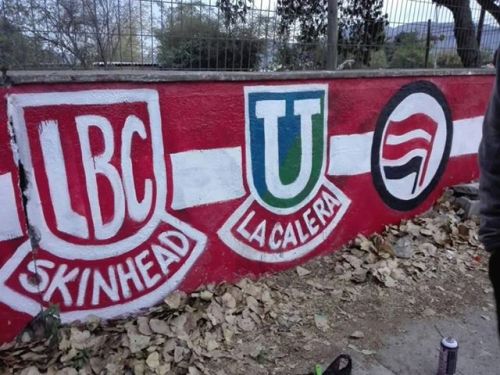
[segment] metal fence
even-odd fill
[[[52,69],[149,68],[175,70],[206,70],[261,71],[324,69],[327,58],[327,10],[328,0],[302,1],[290,0],[71,0],[0,0],[0,66],[9,69]],[[372,68],[427,68],[449,67],[476,66],[490,62],[493,52],[500,43],[500,32],[496,19],[473,0],[463,9],[455,9],[455,15],[446,7],[436,5],[434,0],[338,0],[338,41],[336,49],[339,69]]]

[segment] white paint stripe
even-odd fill
[[[172,207],[177,210],[185,208],[235,199],[244,196],[241,151],[240,147],[189,151],[171,155],[173,170],[174,191]],[[369,173],[371,169],[371,151],[374,131],[361,134],[330,136],[328,176],[350,176]],[[477,153],[478,147],[481,139],[483,116],[454,121],[454,133],[451,151],[451,157]]]
[[[477,154],[482,135],[482,127],[484,116],[480,116],[472,118],[454,121],[454,133],[450,156],[452,157],[457,156],[473,154]]]
[[[243,185],[242,164],[242,152],[240,147],[233,148],[222,148],[207,150],[196,150],[178,153],[171,155],[173,178],[173,197],[172,208],[177,210],[190,207],[236,199],[246,195]]]
[[[334,136],[330,137],[330,150],[328,174],[332,176],[349,176],[367,173],[371,171],[371,150],[374,132],[368,132],[359,134]],[[482,130],[483,116],[480,116],[472,118],[457,120],[453,124],[453,137],[450,157],[473,154],[477,153],[482,136]]]
[[[3,241],[18,238],[23,236],[23,233],[17,209],[15,192],[11,173],[0,175],[0,241]]]
[[[387,138],[386,144],[393,145],[398,145],[414,139],[418,139],[420,138],[426,140],[427,142],[431,142],[432,138],[431,134],[421,129],[417,129],[410,131],[405,134],[401,135],[389,135]]]
[[[359,134],[334,136],[330,137],[329,160],[328,175],[333,175],[337,176],[344,175],[354,175],[371,172],[371,150],[374,132]]]

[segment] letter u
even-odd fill
[[[295,197],[303,191],[307,184],[311,176],[313,151],[312,147],[313,141],[312,115],[321,113],[321,103],[319,99],[303,99],[294,102],[294,114],[300,117],[300,126],[301,148],[300,171],[295,181],[288,184],[283,184],[280,176],[279,153],[278,126],[278,118],[286,115],[286,101],[282,100],[271,100],[261,101],[256,104],[256,117],[264,119],[265,157],[265,179],[267,187],[270,193],[277,198],[284,199],[290,199]]]

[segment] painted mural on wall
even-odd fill
[[[94,315],[109,318],[153,305],[175,289],[192,290],[205,283],[233,280],[246,274],[257,274],[289,268],[320,254],[336,250],[359,233],[368,234],[429,208],[445,186],[477,178],[476,156],[481,134],[481,124],[493,79],[487,76],[418,79],[400,78],[353,80],[339,79],[322,82],[171,83],[142,85],[98,84],[60,85],[48,87],[25,85],[4,90],[0,113],[3,126],[0,131],[0,314],[12,322],[10,329],[0,334],[0,341],[12,338],[32,316],[51,304],[59,305],[63,322]]]

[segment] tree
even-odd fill
[[[263,40],[259,39],[251,24],[245,25],[238,21],[225,27],[220,25],[217,18],[211,15],[201,3],[180,5],[170,10],[163,18],[170,21],[155,33],[159,43],[158,54],[158,62],[163,68],[178,69],[216,69],[239,70],[244,69],[253,70],[257,68],[264,45]]]
[[[499,23],[500,25],[500,1],[498,0],[477,0],[478,3],[496,19],[497,23]]]
[[[31,34],[51,48],[61,59],[64,64],[88,67],[95,62],[101,63],[105,66],[118,57],[123,57],[124,51],[133,55],[133,45],[137,46],[135,25],[138,20],[135,9],[131,7],[124,7],[120,0],[48,0],[44,1],[16,0],[12,8],[14,17],[18,24],[21,20],[21,26]],[[124,43],[131,48],[123,48]]]
[[[240,22],[245,22],[248,11],[253,4],[254,0],[218,0],[217,4],[224,16],[225,20],[226,26],[238,24],[236,23]]]
[[[389,62],[389,66],[392,68],[423,68],[425,64],[426,42],[424,39],[419,38],[418,34],[414,32],[402,32],[395,37],[394,40],[386,44],[385,49]]]
[[[347,54],[352,53],[357,61],[366,66],[370,66],[370,61],[371,53],[380,49],[385,41],[385,28],[388,24],[387,17],[383,12],[383,0],[352,0],[341,8],[342,12],[341,25],[342,39],[345,45],[344,50],[344,54],[347,59]]]
[[[34,38],[24,35],[19,28],[13,25],[10,21],[5,18],[0,18],[0,68],[9,68],[30,67],[36,65],[41,59],[46,61],[53,60],[54,56],[50,52],[44,49],[42,44]]]
[[[472,13],[469,0],[434,0],[432,1],[438,5],[444,6],[452,12],[454,19],[454,32],[457,45],[457,52],[461,59],[464,67],[478,67],[480,64],[480,59],[479,46],[476,37],[475,27],[472,16]]]
[[[380,49],[385,39],[385,28],[388,24],[387,15],[382,12],[383,0],[339,0],[339,51],[346,58],[353,56],[358,64],[369,66],[372,52]],[[286,38],[296,38],[298,42],[310,47],[315,43],[324,41],[328,22],[327,18],[328,4],[327,0],[300,1],[290,0],[278,0],[278,14],[280,18],[280,34]],[[291,31],[298,25],[298,32],[295,36]]]

